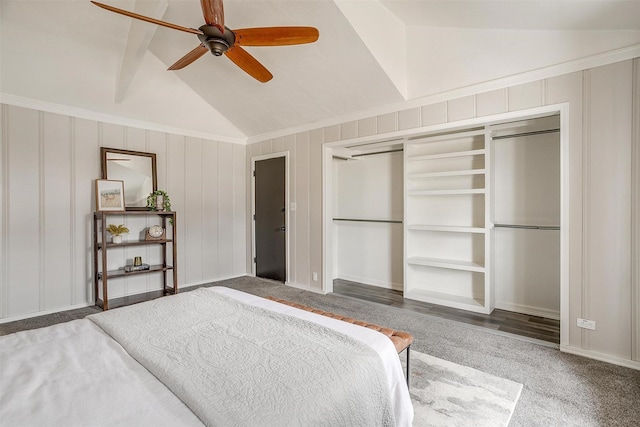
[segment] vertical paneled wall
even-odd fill
[[[576,352],[623,361],[627,360],[640,361],[640,253],[638,231],[639,206],[640,130],[640,67],[636,59],[461,98],[385,114],[253,144],[248,147],[248,156],[270,153],[281,149],[291,150],[292,201],[297,201],[298,207],[290,226],[290,232],[295,238],[292,247],[292,283],[319,289],[322,281],[310,283],[309,266],[322,266],[322,251],[313,249],[321,243],[322,225],[314,219],[322,213],[321,196],[317,183],[322,180],[320,146],[325,143],[375,135],[391,135],[395,132],[537,107],[562,103],[568,103],[569,167],[567,178],[569,187],[569,258],[567,268],[569,272],[569,349]],[[577,317],[593,319],[598,325],[594,332],[576,327]],[[309,210],[299,210],[302,204]]]
[[[585,121],[583,125],[583,142],[585,163],[584,210],[585,237],[583,275],[584,279],[582,315],[597,322],[596,334],[582,330],[582,348],[602,353],[607,353],[626,358],[631,358],[631,288],[630,284],[631,262],[631,163],[632,129],[632,60],[593,69],[585,72]]]
[[[246,146],[182,136],[77,118],[2,104],[0,166],[0,228],[2,235],[0,250],[0,319],[9,319],[85,305],[93,300],[92,273],[92,213],[95,209],[94,180],[100,177],[100,146],[157,153],[158,188],[166,190],[171,197],[172,207],[178,214],[178,274],[180,287],[247,274],[246,217]],[[160,276],[153,274],[110,281],[110,298],[161,288]],[[116,269],[134,255],[131,250],[149,260],[157,256],[157,247],[134,247],[109,254]],[[146,219],[131,225],[143,229]]]

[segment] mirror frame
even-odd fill
[[[151,167],[153,192],[157,190],[157,180],[156,157],[155,153],[142,152],[105,147],[100,147],[101,155],[101,179],[116,179],[114,178],[109,178],[108,173],[107,154],[124,154],[132,156],[149,157],[151,161]],[[125,206],[125,210],[136,211],[149,210],[145,207],[135,206]],[[124,190],[126,195],[127,188],[126,182],[125,183]]]

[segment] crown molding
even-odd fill
[[[242,145],[246,145],[246,138],[235,138],[217,135],[199,131],[168,126],[156,123],[143,121],[101,113],[83,109],[15,95],[0,92],[0,103],[20,107],[69,116],[84,119],[136,128],[203,139]]]

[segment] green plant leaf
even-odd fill
[[[124,225],[122,224],[119,225],[109,224],[106,229],[109,233],[115,236],[115,235],[119,235],[129,233],[130,230]]]

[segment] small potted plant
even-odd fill
[[[154,211],[171,211],[171,202],[168,194],[163,190],[156,190],[149,194],[147,198],[147,209]]]
[[[124,234],[129,233],[129,229],[125,226],[122,224],[119,225],[109,224],[107,228],[107,230],[111,235],[112,233],[112,243],[117,244],[121,243],[122,241],[122,234]]]

